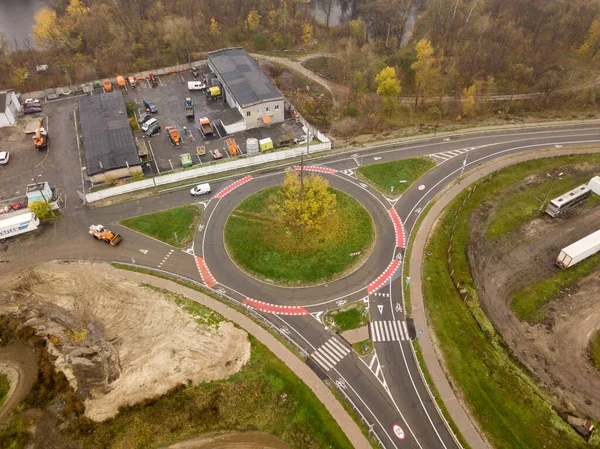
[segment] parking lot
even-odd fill
[[[129,89],[125,94],[125,101],[136,101],[136,119],[145,112],[143,100],[150,99],[157,107],[158,111],[153,115],[161,127],[161,132],[151,137],[144,137],[140,130],[135,133],[139,147],[145,145],[153,160],[151,167],[145,167],[145,173],[150,175],[150,170],[155,174],[181,168],[180,154],[190,153],[194,166],[214,161],[212,151],[219,150],[224,159],[232,157],[225,142],[226,138],[234,138],[242,155],[246,155],[246,139],[252,137],[259,139],[270,137],[276,147],[279,143],[282,135],[290,135],[294,138],[301,138],[303,134],[301,125],[292,120],[262,128],[253,129],[229,135],[222,124],[231,124],[243,119],[237,110],[230,108],[224,99],[212,100],[206,98],[204,91],[188,91],[187,81],[201,80],[202,74],[195,80],[191,72],[186,71],[167,75],[157,76],[158,86],[152,87],[148,81],[138,81],[136,89]],[[208,117],[213,125],[215,135],[204,138],[201,132],[199,122],[201,117]],[[166,126],[176,126],[181,136],[182,142],[178,149],[172,144],[165,129]],[[195,116],[193,120],[186,118],[184,102],[186,97],[192,97]],[[198,155],[196,150],[198,146],[205,146],[205,155]]]

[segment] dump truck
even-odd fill
[[[211,136],[215,133],[214,132],[212,125],[210,121],[207,117],[201,117],[199,121],[200,128],[201,132],[204,137]]]
[[[123,90],[127,89],[126,88],[126,82],[124,77],[120,75],[116,77],[116,82],[117,86]]]
[[[193,101],[191,97],[186,97],[185,101],[184,102],[185,110],[185,114],[187,119],[193,119],[195,114],[194,111],[194,105]]]
[[[10,212],[2,215],[0,219],[0,240],[2,242],[8,238],[38,229],[39,224],[39,220],[33,212],[31,212],[27,209],[22,209],[14,212]]]
[[[119,233],[114,233],[107,229],[103,225],[100,224],[96,225],[91,225],[89,229],[89,234],[98,240],[103,241],[113,246],[117,245],[121,241],[121,237]]]
[[[241,153],[239,147],[236,142],[234,138],[227,138],[225,141],[228,150],[231,156],[234,157],[239,156]]]
[[[166,126],[165,129],[172,144],[179,148],[180,144],[181,144],[181,137],[179,133],[177,128],[174,126]]]
[[[572,244],[562,249],[556,260],[557,265],[564,270],[599,252],[600,252],[600,230],[595,232]]]
[[[110,80],[108,79],[106,79],[102,81],[102,84],[105,91],[108,92],[112,91],[112,84]]]
[[[37,150],[42,150],[48,148],[48,134],[46,130],[42,126],[43,120],[39,119],[37,128],[36,129],[35,134],[32,139],[33,139],[34,145]]]
[[[184,168],[192,166],[193,164],[191,157],[192,156],[188,153],[183,153],[185,154],[181,154],[180,157],[181,163]]]
[[[209,99],[215,100],[221,98],[222,95],[220,87],[216,86],[215,86],[205,89],[206,97]]]

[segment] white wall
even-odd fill
[[[11,121],[10,123],[9,119],[5,113],[1,113],[0,111],[0,127],[11,126]]]
[[[243,108],[242,115],[246,123],[246,127],[249,129],[264,126],[261,119],[266,116],[270,116],[273,123],[283,122],[284,118],[284,102],[282,98],[281,100],[270,101],[266,101],[259,104]],[[275,109],[275,105],[279,107],[279,109]],[[270,111],[266,111],[268,107]],[[248,116],[248,111],[251,114]]]

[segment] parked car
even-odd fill
[[[188,89],[191,90],[202,90],[206,89],[206,85],[203,83],[199,81],[189,81],[188,84]]]
[[[204,183],[198,185],[191,189],[190,193],[194,196],[202,195],[203,194],[207,194],[211,192],[211,188],[209,183]]]
[[[145,132],[153,125],[158,123],[156,119],[155,118],[151,118],[151,119],[146,121],[141,127],[141,129],[144,133]]]
[[[151,71],[148,76],[148,80],[150,83],[152,87],[154,87],[158,86],[158,81],[154,74]]]
[[[156,134],[160,131],[161,128],[159,124],[157,123],[155,123],[151,125],[144,134],[146,137],[150,137]]]
[[[217,149],[216,149],[212,151],[211,152],[214,159],[219,159],[223,158],[223,154]]]
[[[33,114],[37,113],[42,112],[42,108],[38,107],[32,107],[28,108],[24,108],[24,109],[23,113],[26,115]]]
[[[9,159],[9,155],[10,156],[8,151],[3,151],[1,152],[0,153],[0,164],[4,165],[8,163]]]
[[[40,104],[40,100],[38,99],[29,98],[24,101],[24,105],[33,104]]]
[[[139,124],[143,124],[152,118],[152,117],[151,113],[146,112],[146,113],[141,114],[139,118],[138,117],[138,122]]]
[[[143,102],[144,105],[146,110],[147,111],[151,113],[155,113],[158,111],[156,106],[152,101],[148,99],[144,99]]]
[[[197,78],[199,75],[197,68],[194,66],[192,66],[191,71],[193,75],[194,78]]]

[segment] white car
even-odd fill
[[[190,193],[192,194],[190,195],[196,196],[210,193],[211,191],[210,185],[207,183],[203,183],[205,184],[200,184],[191,189]]]
[[[189,81],[188,84],[188,89],[191,90],[202,90],[206,89],[206,85],[204,83],[197,81]]]
[[[40,102],[40,100],[38,99],[29,98],[24,101],[24,104],[39,104]]]
[[[5,151],[1,152],[0,153],[0,164],[5,165],[3,164],[7,164],[9,160],[9,152]]]

